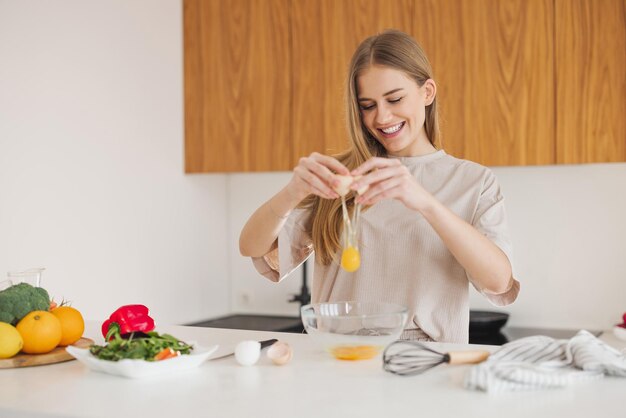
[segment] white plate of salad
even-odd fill
[[[66,347],[67,352],[89,368],[94,371],[130,378],[140,378],[188,370],[198,367],[205,361],[218,349],[217,345],[206,347],[199,346],[194,343],[185,343],[168,334],[159,334],[153,331],[136,335],[132,338],[124,338],[115,334],[112,339],[103,346],[95,345],[85,349],[70,346]]]

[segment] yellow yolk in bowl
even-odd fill
[[[331,354],[336,358],[342,360],[361,360],[370,359],[376,356],[380,350],[375,347],[367,345],[361,346],[341,346],[335,347],[330,350]]]
[[[357,248],[349,246],[343,250],[341,260],[341,266],[345,271],[349,272],[353,272],[357,270],[360,266],[360,254]]]

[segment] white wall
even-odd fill
[[[228,188],[229,192],[230,223],[229,232],[232,244],[230,249],[232,281],[231,306],[234,312],[249,313],[253,312],[271,314],[298,315],[300,304],[287,302],[293,295],[299,293],[302,282],[302,266],[295,270],[289,278],[277,283],[272,282],[259,275],[254,268],[249,258],[245,258],[240,255],[238,246],[239,234],[243,226],[254,210],[280,189],[289,181],[291,173],[287,172],[274,173],[234,174],[229,176]],[[312,280],[312,269],[313,259],[311,259],[308,278]]]
[[[229,311],[229,275],[226,214],[226,175],[184,176],[183,153],[182,7],[180,0],[0,1],[0,281],[7,271],[37,266],[46,266],[42,285],[58,299],[67,298],[90,319],[102,318],[123,303],[143,303],[150,307],[158,322],[184,323]]]
[[[511,313],[511,323],[528,326],[601,329],[610,328],[626,310],[626,223],[624,217],[626,213],[626,163],[526,167],[499,167],[494,170],[499,179],[506,198],[512,238],[514,243],[515,273],[522,283],[522,291],[517,302],[503,310]],[[471,305],[477,308],[491,306],[475,293]]]
[[[495,308],[472,289],[471,308],[505,311],[511,313],[510,324],[518,326],[605,329],[618,322],[626,308],[626,221],[626,163],[615,164],[566,165],[529,167],[494,167],[506,198],[512,238],[514,245],[514,273],[522,284],[520,296],[514,304],[504,308]],[[285,302],[291,293],[299,291],[300,271],[277,285],[257,275],[249,261],[237,256],[233,247],[233,309],[239,311],[259,311],[267,313],[297,313],[297,306]],[[291,178],[289,173],[231,175],[229,188],[231,207],[236,208],[231,217],[231,240],[237,239],[238,233],[252,211]]]

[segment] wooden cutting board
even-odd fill
[[[8,359],[0,359],[0,369],[15,368],[35,366],[65,362],[75,359],[65,350],[65,347],[58,347],[48,353],[42,354],[25,354],[21,353]],[[87,348],[95,343],[93,340],[88,338],[82,338],[72,345],[73,346],[81,348]]]

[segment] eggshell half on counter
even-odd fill
[[[291,360],[293,353],[291,347],[286,343],[278,341],[269,348],[267,352],[267,356],[274,364],[278,365],[282,365],[286,364]]]

